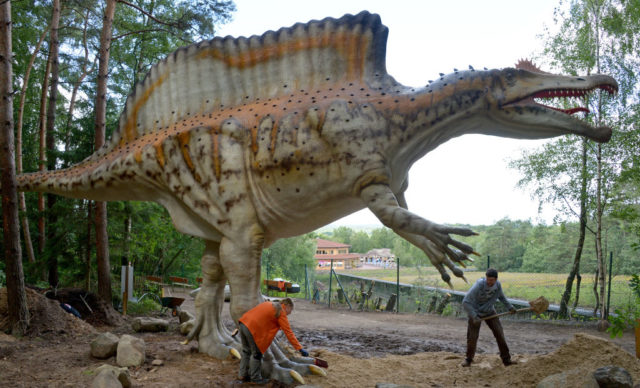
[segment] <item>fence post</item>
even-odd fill
[[[607,303],[606,314],[605,319],[608,318],[610,309],[610,297],[611,291],[612,271],[612,251],[610,251],[609,266],[609,277],[608,290]]]
[[[305,300],[308,300],[309,296],[308,278],[307,265],[306,263],[305,266]]]
[[[397,299],[396,304],[397,302],[396,312],[399,313],[400,305],[400,301],[399,282],[399,274],[400,268],[399,259],[397,256],[396,260],[397,268],[397,276],[396,289]]]
[[[490,255],[487,255],[487,269],[491,268],[490,261]]]
[[[331,259],[330,271],[329,288],[328,303],[328,307],[331,308],[331,299],[332,285],[333,267],[333,259]]]

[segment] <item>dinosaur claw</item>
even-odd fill
[[[301,384],[305,384],[305,382],[303,378],[299,373],[294,370],[290,370],[289,372],[292,378],[296,381]]]
[[[241,359],[241,356],[237,349],[233,348],[232,347],[229,351],[230,354],[237,359]]]
[[[473,251],[470,253],[479,257],[482,256],[480,254],[475,251]]]
[[[191,340],[187,339],[183,341],[182,340],[181,345],[187,345],[190,341]]]
[[[326,377],[327,374],[325,370],[315,365],[309,365],[309,370],[310,370],[312,374],[321,376]]]

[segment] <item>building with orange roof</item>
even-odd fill
[[[329,270],[331,267],[331,262],[333,259],[333,266],[334,270],[355,268],[361,265],[360,264],[361,254],[349,252],[351,245],[317,238],[316,252],[314,256],[317,262],[316,269],[319,270]]]

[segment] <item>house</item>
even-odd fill
[[[331,262],[333,259],[333,266],[334,270],[347,269],[354,268],[360,266],[361,258],[361,254],[349,252],[351,246],[349,245],[322,239],[316,239],[317,243],[316,252],[314,256],[317,262],[316,269],[319,270],[329,270],[331,267]]]
[[[363,264],[372,265],[387,268],[391,268],[395,267],[395,256],[389,248],[380,248],[378,249],[373,249],[364,254],[362,260]]]

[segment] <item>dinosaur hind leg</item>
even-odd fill
[[[219,257],[220,243],[212,241],[206,241],[205,251],[201,261],[203,276],[203,282],[201,288],[196,297],[195,303],[196,311],[196,320],[193,328],[188,335],[188,340],[197,337],[199,345],[199,351],[220,359],[226,359],[235,353],[234,349],[239,348],[239,344],[233,339],[221,320],[221,314],[224,303],[224,289],[227,279],[224,273]]]
[[[257,223],[244,229],[241,236],[236,236],[235,240],[224,238],[221,243],[220,252],[221,261],[231,287],[231,305],[230,309],[232,317],[236,322],[247,311],[262,301],[260,290],[260,258],[264,240],[262,229]],[[265,354],[262,363],[262,376],[274,379],[286,384],[291,384],[297,381],[303,383],[302,374],[318,373],[322,375],[323,371],[313,365],[313,359],[288,358],[276,339]]]

